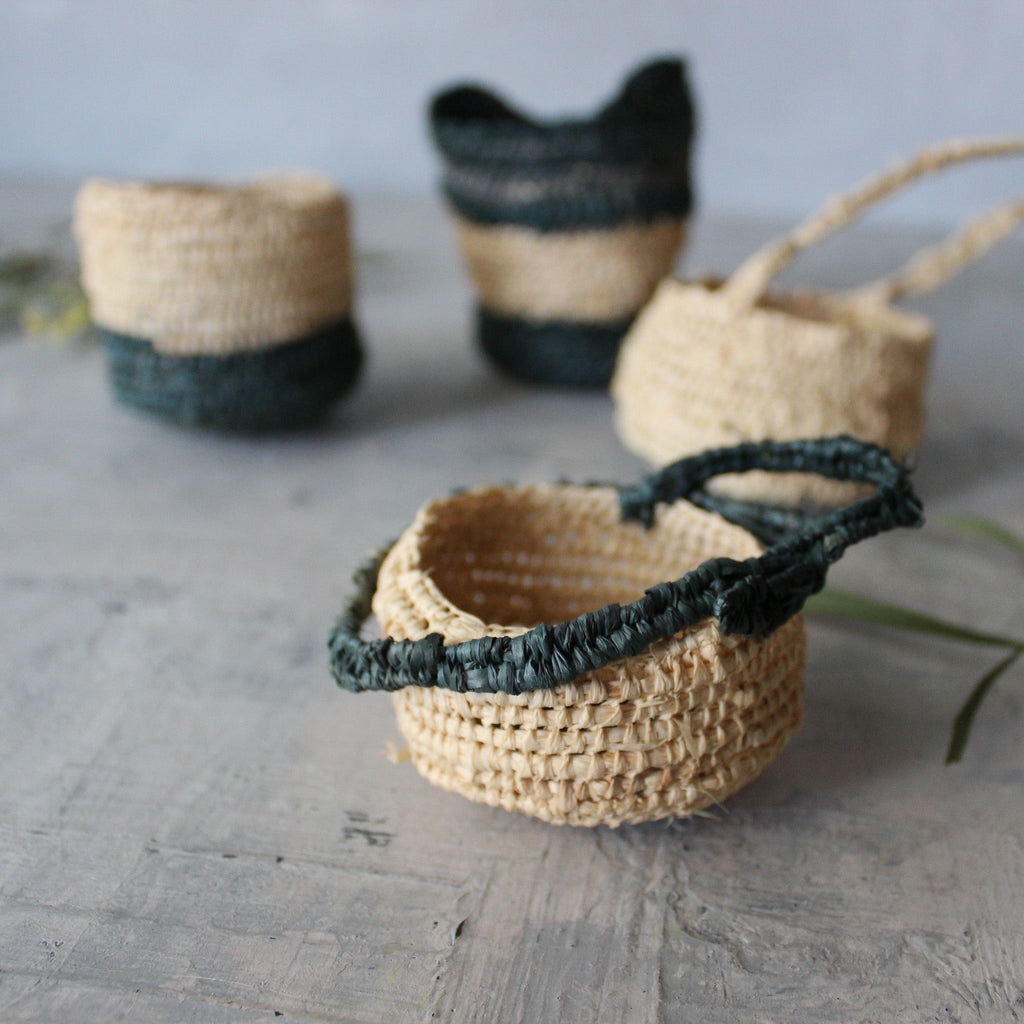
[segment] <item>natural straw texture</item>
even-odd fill
[[[265,429],[307,424],[321,417],[332,401],[351,387],[362,357],[351,317],[353,278],[347,202],[328,181],[316,175],[293,173],[238,186],[93,180],[83,185],[75,203],[75,232],[81,255],[83,281],[95,323],[104,330],[116,394],[127,403],[185,422],[239,429]],[[275,409],[275,393],[284,396]]]
[[[328,181],[312,176],[291,175],[239,186],[157,184],[92,180],[81,188],[76,205],[76,229],[81,251],[83,280],[96,323],[119,333],[151,339],[157,351],[175,355],[220,355],[263,348],[306,335],[349,314],[352,301],[352,274],[347,203]]]
[[[633,317],[673,265],[686,231],[678,218],[664,218],[648,223],[560,233],[541,233],[517,225],[481,226],[456,215],[453,219],[466,266],[484,308],[499,315],[544,321],[561,320],[600,325]]]
[[[674,265],[684,238],[684,224],[692,203],[689,162],[694,116],[683,65],[675,59],[650,63],[629,77],[618,96],[592,117],[541,122],[526,116],[487,90],[468,85],[445,90],[432,101],[430,116],[435,142],[444,159],[444,190],[455,220],[458,241],[479,299],[480,344],[502,369],[526,379],[555,384],[606,386],[613,362],[607,356],[609,334],[614,334],[615,349],[633,316]]]
[[[799,725],[805,638],[798,610],[848,544],[893,527],[920,523],[920,507],[903,473],[882,450],[846,438],[786,445],[743,446],[684,461],[631,488],[559,485],[475,489],[429,504],[388,554],[361,571],[355,596],[330,637],[334,673],[345,688],[391,690],[413,762],[430,781],[476,800],[558,823],[615,825],[692,812],[724,798],[763,771]],[[877,495],[819,520],[716,499],[701,490],[707,478],[754,467],[812,470],[876,483]],[[371,597],[385,640],[364,642],[359,635]],[[771,545],[766,549],[745,529],[693,504],[696,500],[750,526]],[[651,585],[669,574],[679,580]]]
[[[846,433],[883,445],[903,461],[914,458],[924,431],[924,399],[934,330],[925,318],[891,307],[894,298],[936,288],[1020,224],[1024,211],[1020,201],[985,215],[947,242],[921,253],[896,275],[847,292],[778,294],[767,291],[770,281],[804,248],[852,222],[874,202],[929,173],[958,162],[1024,153],[1024,139],[958,140],[931,148],[830,202],[820,212],[749,258],[727,282],[685,283],[666,279],[634,324],[621,348],[612,384],[617,432],[628,447],[657,464],[714,446],[767,438],[778,439]],[[783,504],[842,504],[860,492],[856,485],[793,475],[773,477],[754,473],[742,479],[722,479],[715,486],[729,494]]]
[[[612,384],[617,432],[626,446],[658,465],[704,447],[762,438],[787,439],[807,435],[826,436],[841,432],[878,441],[904,461],[918,448],[924,423],[924,389],[932,340],[932,328],[923,318],[882,306],[845,303],[842,298],[822,295],[780,296],[739,317],[706,286],[665,281],[635,323],[620,352]],[[714,487],[735,496],[791,505],[807,502],[837,506],[861,492],[859,485],[798,475],[772,476],[754,473],[739,479],[721,479]]]

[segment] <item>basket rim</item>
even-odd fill
[[[823,587],[828,569],[851,544],[899,526],[919,526],[923,521],[921,503],[910,484],[908,472],[884,448],[846,436],[807,441],[747,443],[680,460],[633,486],[618,489],[622,517],[651,526],[658,504],[687,499],[744,526],[771,544],[758,559],[711,558],[679,579],[652,585],[641,598],[626,605],[613,604],[554,625],[543,623],[518,636],[488,636],[447,646],[438,632],[416,640],[362,640],[359,630],[372,611],[372,598],[386,549],[371,558],[355,574],[355,591],[329,637],[333,675],[343,688],[395,690],[409,685],[437,686],[460,691],[519,693],[548,688],[647,649],[652,644],[706,618],[717,618],[721,632],[749,636],[772,631],[797,614],[808,597]],[[876,485],[876,493],[830,513],[816,516],[724,498],[702,490],[704,484],[717,475],[754,470],[809,472]]]
[[[87,179],[79,189],[76,204],[79,215],[98,204],[115,204],[123,210],[158,210],[168,205],[177,209],[190,205],[220,209],[232,209],[240,205],[298,213],[330,203],[345,202],[345,195],[327,176],[311,171],[282,171],[269,173],[248,180],[224,181],[185,178],[175,179],[118,178],[99,176]]]
[[[515,636],[529,632],[534,626],[491,621],[483,618],[459,604],[444,589],[430,566],[424,563],[425,547],[446,531],[443,517],[446,511],[467,502],[476,502],[491,495],[499,495],[522,500],[525,508],[532,507],[531,496],[540,499],[557,492],[561,496],[576,493],[580,498],[606,490],[613,510],[618,504],[619,489],[609,484],[558,484],[535,482],[518,484],[482,485],[460,490],[450,495],[433,499],[419,509],[413,521],[391,551],[408,538],[413,560],[401,570],[417,574],[418,581],[436,603],[454,613],[452,634],[478,637],[490,635]],[[764,552],[765,544],[752,531],[713,512],[691,503],[676,503],[660,516],[654,528],[677,527],[680,532],[700,521],[715,525],[721,533],[734,536],[737,543],[727,556],[738,558],[756,557]],[[620,518],[612,526],[626,531],[642,528],[634,521]],[[691,560],[688,571],[699,566],[703,561]],[[673,522],[680,517],[687,517],[688,523]]]
[[[640,140],[660,140],[666,152],[689,152],[695,117],[683,57],[663,57],[640,64],[625,78],[614,95],[589,113],[550,116],[533,114],[486,85],[465,80],[438,91],[429,103],[429,121],[437,146],[449,160],[479,162],[492,166],[572,161],[582,159],[603,159],[613,163],[643,163],[650,159],[649,152],[640,157],[632,147]]]

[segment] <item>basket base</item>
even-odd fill
[[[249,433],[307,428],[321,422],[334,402],[354,387],[363,361],[362,348],[353,321],[347,317],[314,334],[269,348],[220,356],[204,355],[176,356],[159,353],[150,341],[101,329],[111,384],[118,402],[185,425]]]
[[[612,376],[620,344],[633,321],[633,317],[607,324],[561,321],[536,321],[496,313],[481,305],[477,309],[477,334],[482,349],[497,366],[510,375],[533,382],[569,387],[602,388],[607,386]]]

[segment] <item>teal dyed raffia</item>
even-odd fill
[[[663,214],[687,215],[693,203],[689,153],[696,119],[682,60],[668,59],[652,62],[632,73],[615,99],[591,117],[542,120],[528,116],[485,88],[472,85],[459,85],[437,95],[430,106],[430,118],[434,139],[445,161],[444,193],[456,210],[476,222],[517,224],[545,231],[613,227],[627,221],[650,221]]]
[[[543,120],[528,116],[485,88],[462,84],[436,95],[430,107],[431,132],[444,163],[443,185],[467,268],[477,290],[479,337],[485,353],[503,370],[528,380],[562,385],[603,386],[609,380],[618,343],[659,280],[671,272],[684,238],[684,225],[693,203],[690,157],[696,115],[682,60],[665,58],[645,65],[628,77],[617,97],[592,116]]]
[[[684,500],[724,515],[769,544],[761,556],[740,560],[712,557],[679,579],[653,585],[640,599],[624,605],[612,604],[556,624],[543,623],[518,636],[487,636],[447,646],[437,632],[416,640],[361,640],[360,630],[369,613],[383,554],[370,560],[355,576],[356,590],[329,639],[333,674],[341,687],[354,691],[434,687],[462,692],[523,694],[571,682],[582,674],[640,653],[656,642],[707,619],[717,619],[722,634],[752,636],[773,632],[798,613],[806,599],[823,587],[828,569],[850,545],[896,527],[922,524],[921,505],[910,484],[907,472],[880,447],[846,437],[813,441],[751,443],[712,451],[672,464],[637,485],[618,489],[621,517],[650,527],[660,504]],[[717,497],[702,488],[714,476],[751,470],[810,473],[875,485],[875,494],[820,517]]]
[[[481,306],[477,310],[477,328],[480,347],[498,366],[517,368],[516,375],[531,380],[571,383],[582,387],[599,387],[607,383],[613,373],[620,344],[631,323],[632,318],[608,324],[589,324],[559,321],[532,322],[519,317],[498,315]]]
[[[312,426],[323,419],[333,404],[355,385],[363,357],[358,335],[351,321],[344,320],[308,337],[266,349],[222,355],[167,356],[157,351],[149,341],[100,329],[114,395],[121,403],[186,425],[247,432],[299,429]]]

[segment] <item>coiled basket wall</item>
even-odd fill
[[[362,362],[362,350],[352,316],[353,278],[348,205],[327,179],[297,172],[240,185],[91,180],[82,186],[76,201],[75,230],[92,317],[103,335],[113,390],[122,403],[184,424],[243,431],[260,431],[309,426],[323,419],[334,402],[354,385]]]
[[[955,140],[933,146],[826,203],[815,215],[749,257],[727,281],[664,281],[635,322],[622,345],[611,386],[617,432],[625,445],[657,466],[712,447],[765,439],[783,440],[846,433],[883,446],[904,462],[915,457],[924,435],[926,390],[935,330],[929,319],[893,304],[900,297],[935,289],[1024,221],[1024,200],[1001,206],[969,224],[945,242],[921,252],[898,273],[845,292],[783,292],[769,289],[772,281],[800,251],[845,226],[880,199],[926,175],[956,163],[1024,153],[1024,138]],[[732,495],[783,504],[839,505],[864,492],[857,484],[804,476],[753,474],[716,481],[716,488]]]

